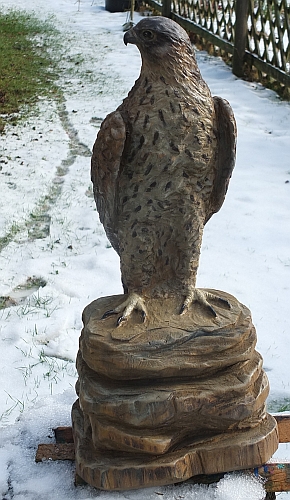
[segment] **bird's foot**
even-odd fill
[[[204,306],[206,310],[210,312],[213,317],[217,317],[217,313],[213,306],[210,304],[209,300],[213,301],[218,305],[230,309],[231,307],[229,301],[219,296],[207,291],[203,291],[199,289],[195,288],[187,295],[182,305],[180,310],[180,314],[182,314],[188,310],[189,306],[193,303],[197,302],[203,306]]]
[[[145,322],[147,316],[147,312],[144,300],[140,296],[135,293],[131,293],[125,301],[115,308],[111,310],[105,312],[101,318],[102,320],[107,318],[113,315],[121,313],[117,320],[116,326],[118,327],[125,323],[133,311],[133,310],[137,310],[141,311],[142,321]]]

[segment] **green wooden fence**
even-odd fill
[[[188,31],[194,33],[221,50],[226,53],[231,54],[232,60],[233,73],[239,77],[244,76],[245,63],[250,67],[255,67],[259,73],[277,81],[290,89],[290,0],[163,0],[161,4],[158,0],[148,0],[147,3],[164,16],[169,17],[176,21]]]

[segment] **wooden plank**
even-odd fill
[[[258,477],[261,477],[265,479],[265,488],[268,493],[275,492],[290,491],[290,461],[282,461],[284,462],[268,463],[260,467],[241,471],[246,473],[250,473]],[[59,444],[40,444],[38,447],[35,460],[37,462],[63,460],[68,460],[73,461],[75,457],[74,443],[61,443]],[[224,474],[216,474],[214,475],[206,475],[194,477],[185,482],[191,483],[209,484],[217,481],[222,478]],[[80,484],[77,480],[76,484]]]
[[[268,463],[251,471],[258,477],[259,476],[266,480],[265,484],[265,488],[267,492],[283,492],[290,491],[290,461],[285,461],[277,463]]]
[[[171,12],[171,0],[163,0],[162,5],[162,16],[170,18]]]
[[[247,51],[245,53],[245,60],[248,64],[256,67],[257,69],[275,79],[286,86],[290,87],[290,75],[285,73],[281,69],[277,68],[262,60],[256,55]]]
[[[40,444],[37,449],[35,460],[37,462],[41,462],[49,460],[49,461],[64,460],[69,460],[73,461],[75,458],[75,449],[73,443],[64,443],[60,444]]]
[[[286,491],[290,491],[290,461],[284,461],[277,463],[268,463],[260,467],[252,469],[245,470],[239,471],[244,473],[248,473],[257,477],[262,477],[265,481],[265,486],[266,492],[272,493]],[[216,474],[214,475],[208,475],[196,476],[186,481],[187,483],[200,484],[210,484],[219,481],[225,474]]]
[[[56,427],[54,431],[57,444],[40,444],[38,447],[35,460],[38,462],[49,460],[69,460],[73,461],[75,458],[75,451],[73,441],[72,427]],[[265,479],[265,488],[269,495],[270,495],[275,492],[290,491],[290,461],[284,461],[269,463],[257,468],[245,471]],[[290,415],[272,414],[278,423],[279,437],[280,443],[286,443],[290,442]],[[224,474],[216,474],[214,475],[200,476],[189,479],[189,482],[195,482],[209,484],[218,481]],[[269,499],[274,497],[268,496]],[[77,480],[75,484],[79,484]]]
[[[162,10],[162,4],[159,2],[155,0],[147,0],[145,4],[145,5],[147,4],[153,8],[153,9],[157,11],[161,14]]]
[[[275,419],[276,419],[278,426],[279,438],[279,442],[282,443],[289,443],[290,441],[290,415],[282,415],[278,413],[276,414],[272,414]]]
[[[56,443],[72,443],[74,442],[73,438],[72,427],[58,427],[54,429],[53,429],[55,436]]]
[[[286,443],[290,442],[290,415],[282,415],[278,413],[271,414],[276,420],[278,425],[279,439],[279,443]],[[53,428],[57,444],[58,443],[73,443],[72,427],[58,427],[54,429]]]

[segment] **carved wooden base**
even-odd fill
[[[95,450],[89,432],[85,433],[83,415],[79,408],[78,401],[73,406],[74,433],[76,454],[76,472],[89,484],[104,490],[122,490],[169,484],[184,481],[195,475],[216,473],[257,466],[261,463],[261,457],[267,456],[270,449],[276,449],[277,435],[275,419],[268,414],[262,424],[252,429],[235,433],[226,433],[200,441],[189,442],[183,447],[163,455],[155,456],[117,452],[113,451]]]
[[[84,326],[81,337],[77,363],[79,378],[77,385],[78,400],[73,407],[72,416],[76,455],[76,473],[91,485],[106,490],[122,490],[175,483],[200,474],[210,474],[259,466],[267,461],[278,448],[276,420],[265,413],[265,401],[268,394],[268,380],[262,368],[262,357],[255,351],[256,335],[249,310],[228,294],[217,292],[231,303],[231,310],[218,307],[218,318],[211,317],[198,305],[181,317],[178,313],[180,301],[173,299],[147,301],[148,320],[144,325],[137,313],[123,327],[115,328],[116,317],[100,320],[104,312],[115,307],[125,296],[104,297],[87,306],[83,315]]]

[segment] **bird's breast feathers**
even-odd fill
[[[121,109],[129,123],[129,143],[121,177],[123,178],[122,192],[126,184],[135,184],[135,189],[140,190],[140,183],[147,184],[147,178],[152,182],[146,187],[147,193],[151,191],[150,185],[154,182],[171,182],[176,190],[187,192],[190,185],[195,185],[198,192],[202,189],[201,182],[210,186],[214,168],[216,143],[214,106],[211,99],[202,100],[197,96],[185,97],[181,90],[174,89],[162,82],[153,84],[145,80],[137,85],[130,93],[128,98],[124,102]]]

